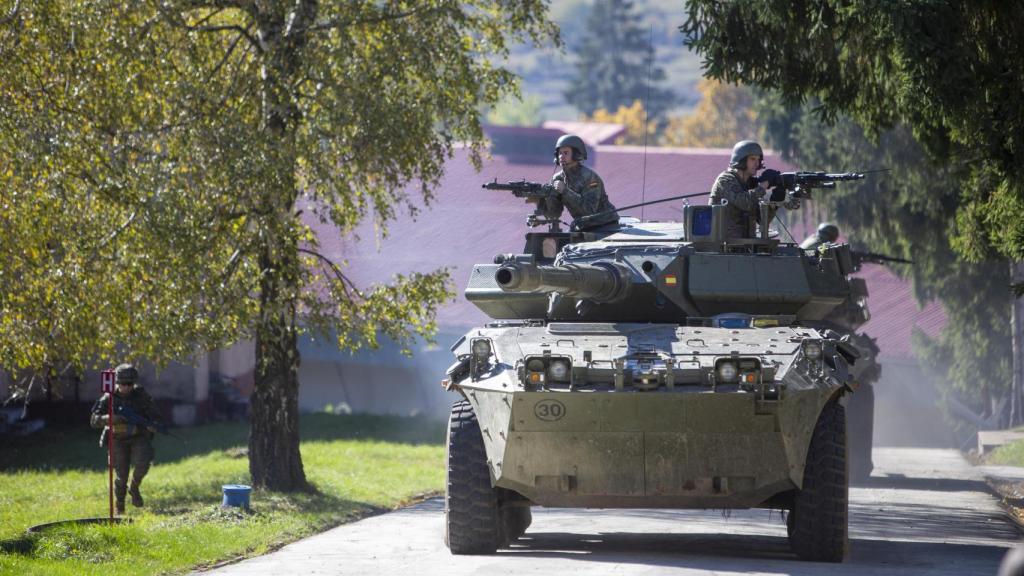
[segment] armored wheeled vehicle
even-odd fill
[[[849,373],[857,351],[834,332],[810,327],[849,298],[850,248],[837,244],[812,252],[770,236],[767,226],[745,238],[726,238],[724,206],[685,206],[683,222],[623,222],[616,228],[591,232],[529,232],[523,254],[503,254],[473,268],[464,296],[494,321],[468,333],[451,347],[456,359],[442,384],[463,397],[452,408],[447,441],[446,542],[453,554],[491,553],[519,538],[531,524],[531,506],[616,508],[783,509],[792,549],[803,559],[841,562],[847,546],[847,483],[845,397],[856,387]],[[763,223],[776,203],[766,198],[762,207]]]

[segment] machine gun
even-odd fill
[[[532,228],[543,225],[548,225],[551,232],[559,232],[561,222],[558,218],[550,219],[546,217],[542,200],[555,197],[557,193],[553,185],[542,183],[532,182],[525,180],[500,183],[496,180],[483,184],[482,189],[509,191],[516,197],[525,199],[529,203],[537,204],[537,207],[532,214],[528,216],[527,225]]]
[[[902,263],[913,264],[914,261],[872,252],[850,250],[850,254],[854,270],[860,270],[863,263],[870,263],[887,265],[891,263]]]
[[[785,190],[807,190],[815,188],[835,188],[835,182],[860,180],[865,178],[866,173],[849,172],[845,173],[832,173],[807,171],[789,172],[780,172],[768,170],[758,178],[759,182],[766,183],[772,188],[781,186]]]
[[[515,197],[523,198],[529,201],[543,199],[551,197],[556,194],[554,187],[550,184],[532,182],[524,180],[518,181],[510,181],[506,183],[499,183],[496,178],[493,182],[483,184],[482,188],[492,190],[511,191]]]
[[[811,198],[811,190],[817,188],[835,188],[835,182],[861,180],[869,173],[889,171],[885,169],[861,172],[832,173],[811,171],[781,172],[774,170],[766,170],[751,183],[752,187],[757,183],[762,183],[772,190],[767,198],[761,200],[760,205],[759,219],[762,224],[761,240],[768,240],[768,223],[771,219],[772,210],[784,206],[789,209],[796,209],[800,207],[800,200]]]

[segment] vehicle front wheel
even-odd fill
[[[791,523],[789,533],[791,547],[798,556],[807,560],[829,562],[841,562],[846,555],[848,533],[848,485],[847,478],[845,409],[837,401],[831,401],[822,410],[812,436],[805,466],[802,488],[796,492],[793,508],[788,519]]]
[[[501,542],[502,534],[498,503],[497,490],[492,487],[481,430],[474,412],[468,401],[462,400],[453,405],[449,422],[447,444],[447,468],[445,510],[446,529],[445,540],[452,554],[486,554],[495,552]]]

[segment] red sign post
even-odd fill
[[[115,370],[108,369],[101,372],[102,391],[108,394],[108,412],[107,435],[106,437],[108,445],[108,497],[110,522],[114,523],[114,505],[113,482],[113,454],[114,436],[113,419],[114,415],[113,410],[113,397],[115,386]]]

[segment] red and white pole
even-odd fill
[[[107,428],[108,456],[108,498],[110,523],[114,523],[114,502],[113,479],[113,455],[114,435],[113,418],[114,414],[113,407],[113,397],[115,386],[115,370],[102,370],[102,391],[108,394],[108,417]]]

